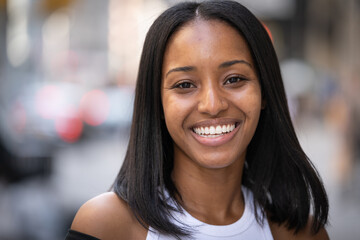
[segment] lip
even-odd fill
[[[195,139],[198,142],[203,145],[211,147],[216,147],[225,144],[231,140],[235,135],[239,129],[242,124],[242,121],[230,119],[217,119],[213,120],[209,120],[198,123],[193,126],[190,130],[192,135]],[[193,131],[193,128],[197,127],[201,127],[215,125],[219,125],[234,124],[235,122],[235,129],[232,131],[228,133],[215,137],[204,137],[200,136]]]

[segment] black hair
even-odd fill
[[[306,227],[311,210],[313,215],[312,229],[315,234],[327,223],[328,213],[328,199],[323,185],[315,168],[301,148],[291,121],[278,60],[271,41],[261,22],[245,7],[235,1],[205,1],[200,3],[188,2],[178,4],[168,9],[157,18],[147,33],[141,57],[136,87],[134,109],[129,143],[123,164],[113,186],[114,192],[127,202],[140,223],[145,227],[148,225],[162,233],[179,237],[189,233],[186,228],[182,228],[172,223],[171,207],[166,203],[164,188],[173,196],[177,192],[171,178],[171,172],[173,168],[173,144],[164,122],[161,98],[161,85],[163,57],[167,43],[172,34],[185,24],[197,18],[208,20],[220,20],[237,29],[247,42],[256,66],[263,96],[266,106],[261,112],[259,123],[253,138],[248,146],[242,184],[251,190],[254,196],[254,204],[262,210],[263,216],[256,216],[259,222],[266,216],[273,222],[286,225],[288,229],[292,229],[296,232]]]

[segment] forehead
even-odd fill
[[[188,23],[187,23],[172,35],[168,42],[164,56],[164,64],[168,64],[170,62],[178,61],[181,59],[185,59],[191,61],[202,59],[202,60],[207,59],[215,61],[216,59],[221,60],[229,60],[229,58],[236,59],[240,57],[245,59],[253,64],[252,57],[247,42],[237,29],[231,26],[226,22],[218,20],[210,20],[196,19]]]
[[[227,32],[227,34],[230,34],[237,37],[242,37],[238,30],[226,22],[218,19],[209,19],[195,18],[195,19],[191,21],[186,23],[182,26],[173,34],[172,39],[173,39],[180,36],[178,35],[190,34],[191,32],[196,33],[199,37],[200,40],[202,36],[207,35],[213,33],[220,33]],[[220,38],[223,35],[219,35]]]

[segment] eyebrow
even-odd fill
[[[227,61],[220,64],[218,68],[224,68],[232,66],[232,65],[240,63],[245,64],[252,68],[252,65],[248,62],[244,60],[230,60],[232,61]],[[170,73],[175,72],[188,72],[196,70],[196,67],[192,66],[185,66],[181,67],[177,67],[172,69],[167,72],[165,76],[167,77]]]
[[[175,72],[187,72],[194,71],[196,68],[192,66],[182,66],[184,67],[180,67],[174,68],[170,70],[166,73],[166,78],[170,73]]]
[[[251,64],[248,62],[244,60],[230,60],[232,61],[227,61],[219,65],[219,68],[224,68],[229,67],[235,64],[242,63],[240,64],[245,64],[252,68],[253,68]]]

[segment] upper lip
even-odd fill
[[[195,128],[211,126],[224,125],[232,124],[236,124],[240,122],[240,120],[233,119],[229,118],[216,118],[218,119],[213,119],[205,120],[198,122],[191,127],[192,129]]]

